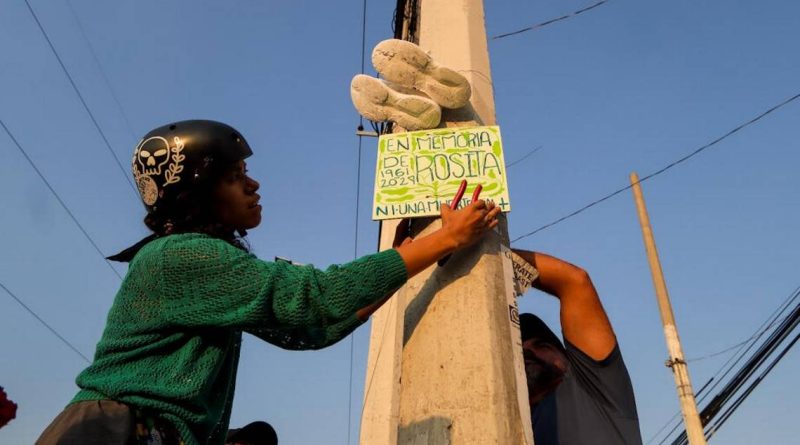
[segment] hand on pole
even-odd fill
[[[459,210],[453,210],[446,206],[441,206],[442,230],[449,234],[455,244],[456,249],[465,247],[475,243],[483,237],[487,232],[495,227],[498,223],[497,217],[501,210],[494,202],[482,200],[478,200]]]

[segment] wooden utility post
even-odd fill
[[[508,242],[506,221],[502,218],[499,227],[478,245],[455,253],[445,267],[433,266],[411,280],[373,316],[360,439],[362,445],[531,444],[530,412],[519,396],[527,394],[524,372],[520,373],[515,361],[520,354],[518,325],[513,325],[508,298],[512,283],[500,248]],[[465,75],[472,87],[472,101],[463,109],[444,112],[442,126],[495,125],[494,103],[482,0],[408,0],[402,6],[398,1],[398,12],[412,22],[401,24],[400,29],[412,31],[412,38],[439,63]],[[421,218],[412,220],[412,235],[422,236],[440,228],[438,218]],[[390,249],[397,221],[384,221],[381,231],[380,249]]]
[[[687,365],[685,361],[678,334],[670,301],[658,256],[654,239],[637,174],[632,172],[630,179],[643,235],[644,242],[662,320],[669,357],[667,364],[673,371],[682,413],[690,445],[705,445],[706,442],[689,376]]]

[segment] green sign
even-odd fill
[[[450,205],[462,180],[468,180],[468,186],[459,206],[465,206],[471,202],[472,193],[478,184],[482,185],[481,199],[492,199],[505,213],[511,210],[499,127],[495,126],[465,128],[449,128],[383,135],[379,139],[373,208],[373,220],[429,216],[438,216],[440,204]]]

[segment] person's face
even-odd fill
[[[259,183],[247,175],[246,165],[244,161],[240,161],[225,172],[214,190],[214,205],[218,221],[226,227],[241,231],[251,229],[260,224],[262,207],[259,205],[260,195],[256,192],[259,188]]]
[[[540,401],[560,384],[567,370],[567,359],[561,350],[556,346],[550,343],[542,341],[538,338],[531,338],[523,342],[523,352],[530,402],[535,403]]]

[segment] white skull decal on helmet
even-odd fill
[[[136,148],[132,161],[133,174],[142,199],[146,205],[153,206],[161,195],[161,187],[179,182],[181,178],[180,174],[184,168],[182,164],[186,156],[182,152],[184,145],[183,140],[177,136],[173,138],[175,145],[171,147],[167,139],[159,136],[155,136],[141,141]]]
[[[137,148],[135,155],[136,161],[139,166],[139,174],[148,176],[153,175],[161,175],[163,167],[166,165],[170,157],[170,149],[168,141],[162,137],[152,137],[141,142]]]

